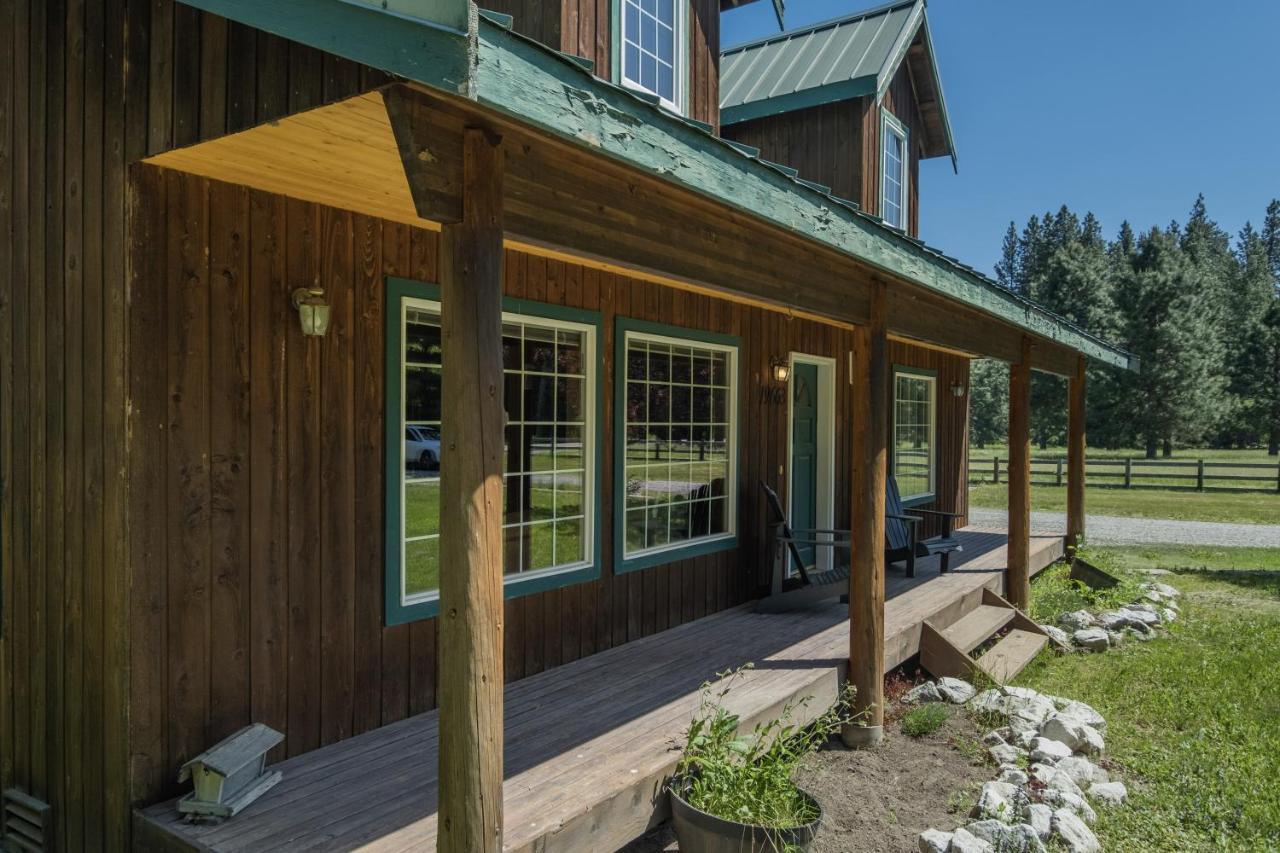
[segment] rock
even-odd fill
[[[1166,607],[1176,612],[1180,612],[1180,607],[1177,601],[1173,599],[1168,599],[1166,602]]]
[[[1090,824],[1096,822],[1097,814],[1083,797],[1056,789],[1049,788],[1039,792],[1040,800],[1056,810],[1067,810],[1079,816],[1085,823]]]
[[[1130,624],[1133,622],[1140,622],[1148,626],[1159,624],[1160,618],[1153,608],[1149,612],[1145,609],[1138,609],[1138,605],[1131,605],[1121,609],[1118,612],[1130,618]]]
[[[1017,765],[1019,761],[1027,756],[1027,751],[1007,744],[1000,744],[989,748],[988,752],[994,762],[999,765],[1009,764],[1013,765]]]
[[[1077,816],[1067,809],[1059,809],[1053,813],[1051,825],[1053,833],[1057,835],[1061,842],[1070,853],[1101,853],[1101,846],[1091,829]]]
[[[1080,786],[1066,773],[1058,770],[1055,766],[1042,763],[1036,763],[1029,768],[1029,776],[1042,786],[1042,790],[1054,790],[1071,795],[1082,800],[1084,799],[1084,793]]]
[[[945,700],[955,704],[964,704],[976,695],[977,689],[969,682],[956,678],[944,677],[937,680],[936,691]]]
[[[1047,634],[1054,643],[1060,646],[1070,647],[1071,643],[1070,636],[1067,632],[1056,626],[1048,624],[1041,624],[1039,627]]]
[[[1031,728],[1035,729],[1056,710],[1052,700],[1028,688],[1006,687],[989,689],[981,692],[968,702],[968,707],[972,712],[991,714],[1003,718],[1014,734]]]
[[[1157,604],[1164,602],[1164,597],[1157,592],[1149,589],[1143,592],[1141,598],[1147,601]]]
[[[1136,634],[1150,635],[1153,629],[1144,622],[1138,621],[1130,621],[1127,630]],[[1150,638],[1148,636],[1144,638]]]
[[[1024,810],[1023,818],[1026,825],[1030,825],[1042,841],[1048,840],[1052,830],[1052,808],[1041,803],[1031,803]]]
[[[1127,790],[1122,782],[1105,782],[1103,783],[1095,783],[1089,786],[1088,793],[1089,797],[1103,807],[1114,807],[1123,804],[1127,798]]]
[[[998,781],[1016,786],[1025,786],[1029,781],[1028,775],[1022,770],[1014,766],[1009,765],[1005,765],[1000,768],[1001,772]]]
[[[914,704],[919,703],[938,702],[943,701],[943,698],[934,682],[925,682],[906,693],[903,698],[903,702]]]
[[[1089,628],[1075,631],[1072,638],[1075,644],[1091,651],[1105,651],[1109,646],[1109,638],[1106,631],[1098,628]]]
[[[1129,635],[1135,639],[1144,642],[1149,641],[1155,638],[1150,631],[1150,629],[1139,630],[1133,626],[1131,626],[1126,629]]]
[[[1151,603],[1139,600],[1120,609],[1123,611],[1129,611],[1148,614],[1154,614],[1158,611]]]
[[[1086,758],[1079,756],[1071,756],[1060,761],[1055,765],[1056,769],[1065,774],[1078,786],[1083,789],[1094,783],[1105,783],[1110,781],[1109,774],[1103,769]]]
[[[1143,584],[1144,588],[1154,591],[1160,595],[1169,598],[1178,598],[1181,594],[1180,590],[1170,585],[1160,582],[1151,582],[1153,583]]]
[[[1125,635],[1117,631],[1107,631],[1108,639],[1111,647],[1117,647],[1123,644],[1124,636]]]
[[[1098,623],[1093,615],[1086,610],[1079,610],[1060,614],[1058,623],[1071,630],[1080,630],[1092,627]]]
[[[1002,734],[997,730],[993,730],[988,732],[982,737],[981,742],[988,747],[1007,743]]]
[[[1009,825],[995,820],[988,820],[970,824],[964,828],[969,834],[990,844],[993,848],[1001,853],[1027,853],[1034,851],[1038,852],[1045,850],[1033,827],[1020,824]]]
[[[1150,576],[1168,576],[1173,574],[1173,572],[1164,569],[1152,568],[1150,569],[1141,569],[1135,570],[1141,573]]]
[[[1106,720],[1098,711],[1088,704],[1074,700],[1068,700],[1058,707],[1058,716],[1074,718],[1096,729],[1102,734],[1106,735]]]
[[[1060,741],[1044,737],[1037,737],[1033,742],[1030,754],[1031,761],[1052,764],[1063,758],[1069,757],[1073,752],[1071,747]]]
[[[1098,618],[1102,628],[1108,632],[1121,630],[1132,625],[1136,621],[1141,622],[1141,620],[1136,620],[1130,615],[1121,610],[1111,610],[1100,613]]]
[[[992,781],[984,784],[970,816],[982,820],[996,820],[1006,823],[1015,822],[1021,810],[1021,801],[1025,796],[1016,785],[1000,781]]]
[[[948,853],[993,853],[994,849],[991,844],[971,834],[965,828],[959,828],[952,835]]]
[[[1013,739],[1013,744],[1023,749],[1030,750],[1035,738],[1038,734],[1038,729],[1027,729],[1017,733]]]
[[[1177,619],[1177,613],[1173,610],[1169,608],[1165,608],[1160,611],[1160,616],[1163,622],[1170,623]]]
[[[1063,743],[1073,752],[1092,754],[1102,752],[1105,747],[1102,735],[1094,728],[1076,717],[1061,712],[1048,719],[1041,729],[1041,737]]]
[[[921,853],[947,853],[950,847],[953,833],[945,832],[934,829],[928,829],[918,835],[918,848]]]

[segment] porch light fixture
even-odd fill
[[[302,331],[304,335],[322,337],[326,334],[329,325],[330,315],[330,307],[325,300],[323,288],[316,288],[301,287],[294,290],[292,294],[292,304],[298,311]]]
[[[780,383],[784,383],[788,381],[790,373],[790,366],[787,359],[779,357],[774,357],[770,363],[774,380]]]
[[[966,386],[959,382],[955,382],[949,387],[954,397],[959,398],[963,397],[966,391]]]

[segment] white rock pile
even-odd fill
[[[1120,645],[1128,638],[1144,641],[1152,639],[1157,629],[1175,621],[1179,615],[1178,598],[1180,594],[1177,589],[1164,583],[1148,582],[1141,585],[1141,595],[1131,603],[1115,609],[1094,613],[1083,609],[1059,614],[1058,625],[1044,624],[1040,626],[1060,647],[1101,652]]]
[[[1127,799],[1127,789],[1096,762],[1105,750],[1106,720],[1088,704],[1013,686],[978,691],[960,679],[943,679],[916,687],[906,698],[909,702],[956,701],[953,696],[968,694],[966,705],[970,711],[1000,720],[1004,725],[986,733],[982,739],[999,768],[998,779],[984,783],[968,824],[949,832],[929,828],[917,840],[922,853],[1043,853],[1046,843],[1055,840],[1058,847],[1076,853],[1095,853],[1102,849],[1090,826],[1097,818],[1096,809],[1118,808]]]

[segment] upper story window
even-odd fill
[[[624,85],[656,95],[665,106],[680,112],[684,47],[684,17],[682,5],[675,0],[621,0],[621,77]]]
[[[899,367],[894,373],[893,470],[903,501],[926,499],[935,494],[936,472],[934,438],[935,433],[936,375]]]
[[[738,344],[733,338],[623,319],[619,326],[619,386],[618,393],[622,494],[618,496],[619,561],[615,570],[626,571],[735,545],[737,499],[736,474]]]
[[[511,302],[502,316],[505,416],[503,471],[503,565],[509,588],[518,583],[520,593],[573,583],[595,575],[597,544],[597,318],[565,307]],[[390,480],[388,484],[388,621],[397,622],[433,615],[438,597],[440,549],[440,467],[442,391],[442,346],[440,305],[435,288],[392,280],[389,287],[395,290],[389,329],[388,423]]]
[[[885,111],[883,118],[882,143],[882,162],[881,217],[888,225],[905,230],[907,219],[907,184],[908,138],[906,129]]]

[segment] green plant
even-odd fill
[[[709,682],[703,685],[701,707],[690,725],[684,750],[678,763],[673,786],[690,805],[715,816],[745,824],[781,830],[803,825],[819,817],[813,802],[799,791],[792,779],[795,768],[804,757],[816,751],[841,726],[853,723],[848,710],[853,687],[846,688],[834,705],[807,725],[795,722],[798,713],[810,703],[811,696],[787,704],[777,718],[758,723],[748,735],[739,733],[740,718],[725,707],[725,699],[748,665],[736,671],[718,674],[718,688]]]
[[[1141,592],[1140,583],[1125,564],[1108,551],[1081,547],[1075,556],[1117,577],[1121,583],[1111,588],[1093,589],[1069,577],[1070,566],[1065,563],[1049,568],[1035,579],[1033,598],[1029,614],[1034,621],[1054,623],[1060,613],[1082,609],[1098,611],[1120,607],[1137,599]]]
[[[950,710],[944,703],[931,702],[919,706],[908,712],[902,719],[900,725],[902,732],[908,736],[915,738],[934,733],[942,727],[950,717]]]

